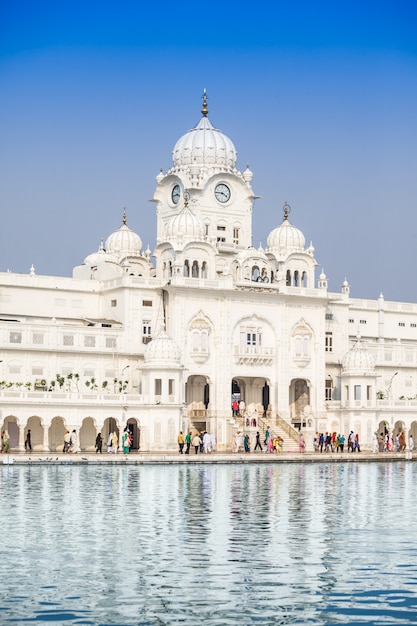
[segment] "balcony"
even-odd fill
[[[236,363],[241,364],[264,365],[271,365],[273,361],[273,348],[258,346],[234,346],[233,352],[234,358]]]

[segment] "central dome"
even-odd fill
[[[207,98],[204,92],[203,101],[202,118],[195,128],[191,129],[178,140],[175,145],[172,154],[174,167],[197,165],[195,166],[210,166],[214,165],[225,166],[229,168],[234,168],[236,164],[237,154],[235,147],[232,141],[218,129],[214,128],[208,118]]]

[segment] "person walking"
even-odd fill
[[[185,454],[189,454],[190,450],[191,442],[191,431],[189,432],[187,432],[187,434],[185,438],[186,449]]]
[[[246,453],[250,452],[250,439],[248,434],[245,434],[244,441],[244,447]]]
[[[4,430],[2,434],[2,452],[4,453],[8,453],[10,448],[10,441],[9,434],[7,430]]]
[[[198,454],[199,449],[202,442],[201,441],[200,436],[196,433],[193,439],[193,441],[192,443],[195,449],[195,454]]]
[[[354,451],[360,452],[360,449],[359,436],[357,432],[354,439],[354,445],[353,443],[354,449]]]
[[[413,437],[410,433],[409,438],[409,450],[412,451],[414,450],[414,442]]]
[[[102,453],[102,447],[103,441],[101,433],[98,433],[95,441],[95,445],[96,453]]]
[[[123,452],[124,454],[128,454],[130,449],[130,437],[129,432],[127,428],[125,428],[122,437],[122,444]]]
[[[116,431],[114,431],[112,438],[112,451],[115,455],[117,453],[118,449],[118,436]]]
[[[25,441],[25,451],[28,452],[32,452],[31,435],[31,431],[32,430],[28,429]]]
[[[300,453],[304,453],[305,449],[305,441],[303,433],[300,433],[299,438],[299,451]]]
[[[109,435],[107,443],[107,451],[108,453],[112,453],[112,446],[113,436],[113,432],[110,432]]]
[[[260,440],[260,435],[259,431],[257,431],[256,436],[256,441],[255,445],[254,450],[255,451],[259,448],[262,453],[262,448]]]
[[[179,448],[179,453],[183,455],[183,451],[185,440],[184,436],[182,431],[180,431],[177,440]]]
[[[77,433],[75,429],[73,429],[73,430],[70,437],[70,445],[69,452],[74,453],[78,453],[79,449],[78,444],[78,438]]]

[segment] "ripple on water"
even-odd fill
[[[185,626],[275,626],[281,624],[311,624],[323,626],[338,624],[401,625],[417,623],[417,539],[412,502],[417,501],[417,464],[389,464],[368,464],[251,466],[135,467],[14,467],[0,473],[0,498],[9,505],[0,509],[0,522],[9,558],[0,560],[1,602],[1,623],[20,624],[26,622],[107,626],[150,626],[178,624]]]

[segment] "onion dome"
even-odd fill
[[[322,271],[319,276],[319,280],[327,280],[327,277],[325,273],[323,268],[322,267]]]
[[[252,180],[254,175],[252,171],[250,170],[249,165],[248,163],[245,171],[244,171],[242,175],[244,180],[248,183],[250,183]]]
[[[202,221],[197,216],[193,214],[188,205],[188,199],[186,198],[184,206],[178,215],[173,216],[166,225],[165,230],[165,240],[170,241],[177,239],[181,239],[181,241],[200,241],[205,239],[205,227]]]
[[[359,336],[355,344],[345,355],[342,360],[342,373],[345,375],[375,375],[375,361],[373,356],[361,341]]]
[[[155,367],[158,366],[163,368],[176,366],[180,366],[181,351],[177,344],[169,337],[165,330],[161,330],[157,334],[147,345],[145,349],[144,356],[145,363],[149,366]]]
[[[191,129],[178,140],[175,145],[172,154],[174,167],[189,166],[206,166],[211,165],[225,166],[228,168],[234,168],[237,160],[237,153],[232,141],[218,129],[214,128],[208,118],[207,97],[206,92],[204,89],[202,114],[203,116],[195,128]]]
[[[107,238],[105,247],[108,254],[111,254],[120,259],[125,257],[140,256],[142,246],[142,242],[139,236],[127,227],[126,220],[126,211],[124,211],[123,218],[123,222],[121,227]]]
[[[312,243],[312,241],[311,240],[309,248],[307,249],[307,253],[311,255],[312,256],[314,256],[315,249]]]
[[[267,239],[267,245],[270,252],[276,252],[281,254],[297,252],[304,252],[305,244],[305,238],[302,232],[291,224],[288,218],[291,208],[286,202],[283,207],[284,211],[284,219],[280,226],[271,231]]]

